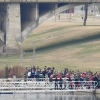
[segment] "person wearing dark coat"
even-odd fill
[[[55,82],[55,90],[58,90],[58,80],[56,75]]]
[[[96,81],[92,84],[94,85],[93,88],[96,88],[97,88],[98,80],[97,76],[95,75],[94,74],[93,81]],[[97,87],[95,87],[95,86],[96,86]]]
[[[62,91],[62,85],[63,81],[61,76],[59,82],[60,91],[61,89]]]
[[[78,77],[75,77],[75,84],[74,82],[75,86],[75,89],[77,89],[78,85]]]

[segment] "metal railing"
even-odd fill
[[[65,81],[67,82],[60,81],[54,82],[56,81],[50,82],[48,80],[46,81],[36,81],[30,80],[26,82],[16,81],[18,82],[0,82],[0,92],[3,91],[23,91],[21,90],[25,91],[38,90],[63,90],[61,89],[66,90],[79,90],[83,91],[89,89],[87,90],[91,89],[95,89],[98,84],[96,81]]]
[[[10,78],[2,78],[4,79],[0,79],[0,82],[24,82],[24,80],[29,81],[31,81],[32,82],[37,80],[36,78],[25,78],[27,79],[21,78],[14,78],[16,79]],[[49,81],[49,78],[39,78],[38,80],[40,81]]]

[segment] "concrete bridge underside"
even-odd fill
[[[62,1],[60,0],[0,0],[1,4],[0,2],[0,53],[4,52],[8,53],[12,53],[18,50],[18,46],[15,44],[19,43],[17,42],[22,43],[30,33],[42,23],[46,20],[55,15],[70,8],[74,8],[76,6],[83,4],[82,0],[73,0],[71,1],[75,2],[79,2],[80,3],[69,3],[69,0],[62,0],[64,2],[60,3],[57,2]],[[90,3],[91,1],[92,0],[86,0],[84,0],[86,4],[87,2]],[[100,0],[93,0],[92,1],[96,2],[99,2]],[[11,49],[12,47],[12,51]]]
[[[2,2],[6,3],[10,2],[17,3],[15,2],[20,3],[18,2],[23,3],[31,3],[29,2],[33,3],[31,2],[38,3],[57,3],[61,2],[66,3],[70,2],[77,3],[87,3],[85,2],[89,3],[90,2],[97,3],[95,2],[100,3],[100,0],[0,0],[0,2]]]

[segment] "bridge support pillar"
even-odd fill
[[[32,20],[38,20],[39,18],[39,8],[37,2],[36,4],[32,4],[33,15],[34,19]]]
[[[7,50],[5,52],[7,53],[12,52],[10,53],[16,52],[15,49],[18,50],[18,46],[15,44],[17,44],[16,41],[16,37],[19,35],[21,35],[21,29],[20,14],[20,3],[9,3],[11,4],[7,4],[7,8],[6,21],[6,46],[5,50]],[[12,48],[13,51],[11,51]]]

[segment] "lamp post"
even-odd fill
[[[94,8],[93,13],[93,22],[95,19],[95,2],[93,5],[93,10]]]
[[[36,40],[36,41],[30,43],[34,44],[32,45],[33,47],[32,60],[32,66],[36,65],[35,64],[36,52],[36,43],[47,38],[48,37],[44,37],[44,38]]]
[[[32,61],[32,66],[36,65],[35,64],[35,49],[36,51],[35,47],[35,43],[33,43],[33,50]]]
[[[22,41],[22,35],[21,33],[21,38],[20,51],[20,63],[22,67],[23,64],[23,54]]]

